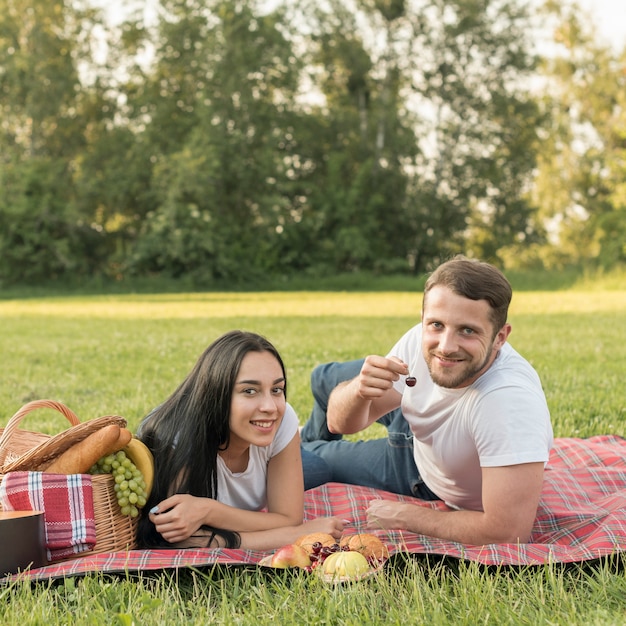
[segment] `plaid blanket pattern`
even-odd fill
[[[45,543],[48,561],[54,561],[75,556],[94,547],[96,540],[95,520],[91,477],[87,475],[72,475],[50,474],[40,472],[19,471],[7,473],[0,483],[0,501],[4,510],[27,511],[44,511]]]
[[[485,565],[540,565],[552,562],[569,563],[593,560],[626,550],[626,439],[610,435],[586,439],[570,438],[557,439],[546,472],[543,492],[530,543],[523,544],[504,544],[479,546],[465,545],[401,531],[372,531],[387,543],[390,553],[408,552],[475,561]],[[112,572],[133,572],[190,567],[204,567],[219,563],[237,565],[255,564],[268,553],[243,550],[210,549],[144,550],[92,555],[30,571],[26,575],[33,579],[44,579],[82,574],[95,571]],[[305,504],[307,519],[325,515],[335,515],[351,522],[346,529],[347,533],[363,530],[365,508],[370,499],[381,498],[411,501],[411,498],[358,486],[331,483],[306,492]],[[430,503],[434,507],[442,507],[441,503]]]

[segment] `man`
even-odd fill
[[[458,256],[436,268],[425,285],[421,321],[399,340],[386,357],[371,355],[360,361],[320,366],[311,377],[316,406],[309,421],[302,430],[302,447],[323,459],[328,464],[332,481],[359,484],[420,497],[425,500],[443,499],[447,510],[377,499],[367,507],[368,528],[397,528],[468,544],[528,542],[542,489],[543,473],[553,441],[549,412],[539,377],[529,363],[506,342],[512,329],[506,318],[512,294],[510,283],[499,270],[489,264]],[[343,440],[340,435],[360,432],[379,419],[388,428],[388,439],[354,442]]]

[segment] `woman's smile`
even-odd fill
[[[252,424],[252,425],[263,430],[271,430],[274,426],[276,422],[274,421],[276,420],[257,420],[249,422]]]
[[[230,413],[230,447],[244,448],[250,445],[266,446],[271,444],[275,436],[286,409],[285,383],[281,365],[271,353],[251,351],[243,358],[235,384]]]

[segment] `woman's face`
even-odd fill
[[[251,351],[243,359],[235,383],[231,402],[230,421],[230,429],[231,433],[229,447],[247,447],[252,444],[263,447],[272,443],[286,409],[285,388],[285,378],[279,362],[270,352],[261,352]]]

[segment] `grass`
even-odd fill
[[[64,402],[84,420],[110,413],[126,416],[131,428],[183,378],[208,342],[230,328],[244,328],[266,334],[285,357],[289,380],[289,399],[304,422],[312,404],[307,378],[315,364],[385,352],[419,316],[420,294],[408,291],[383,290],[374,292],[240,292],[43,296],[0,299],[0,427],[27,401],[46,397]],[[52,583],[15,583],[0,589],[0,622],[32,624],[291,624],[409,624],[622,624],[626,618],[626,582],[619,559],[584,568],[551,566],[514,570],[487,570],[473,564],[428,563],[424,558],[394,562],[387,575],[346,587],[330,587],[310,576],[288,573],[267,575],[252,568],[218,568],[142,577],[98,575]],[[610,433],[625,435],[626,325],[626,290],[598,281],[553,291],[524,290],[515,294],[510,317],[513,328],[510,342],[533,363],[543,380],[557,436],[587,436]],[[68,425],[55,412],[40,410],[24,419],[23,428],[55,433]]]
[[[380,292],[387,291],[414,292],[422,289],[428,272],[392,274],[382,274],[364,271],[339,273],[319,267],[314,273],[299,272],[295,274],[280,276],[265,275],[261,277],[254,273],[249,276],[239,275],[237,283],[231,278],[206,285],[195,284],[186,277],[173,279],[161,276],[141,277],[125,277],[119,280],[107,279],[98,275],[88,278],[48,281],[38,285],[27,285],[4,284],[0,279],[0,299],[28,299],[49,296],[54,293],[63,295],[138,294],[176,294],[203,291],[235,293],[264,291],[279,292],[307,291],[312,292],[328,291],[332,292],[345,291]],[[557,271],[535,270],[505,270],[515,291],[552,291],[576,288],[611,290],[622,290],[626,280],[626,265],[618,265],[610,270],[581,266],[568,266]]]

